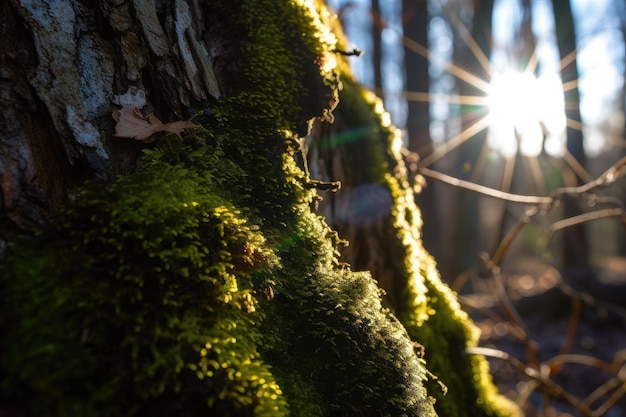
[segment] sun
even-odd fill
[[[553,142],[558,142],[564,131],[566,124],[566,119],[564,110],[563,93],[560,77],[556,74],[537,77],[532,72],[522,72],[510,70],[494,75],[487,90],[488,122],[488,145],[506,157],[511,157],[519,152],[526,156],[535,156],[542,152],[545,144],[546,151],[557,150]]]

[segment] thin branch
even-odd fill
[[[424,176],[450,185],[479,193],[491,197],[515,203],[552,206],[562,195],[583,195],[597,188],[605,187],[614,183],[626,174],[626,156],[612,166],[604,173],[596,179],[577,187],[562,187],[555,190],[547,197],[522,195],[509,193],[463,180],[423,167],[419,167],[419,172]]]
[[[596,188],[604,187],[613,184],[620,178],[626,174],[626,170],[621,168],[626,167],[626,157],[623,157],[595,180],[590,181],[580,186],[572,187],[562,187],[555,190],[551,193],[552,196],[568,194],[569,195],[584,194]]]
[[[612,390],[623,384],[618,378],[611,378],[599,387],[595,389],[592,393],[588,395],[584,402],[590,407],[597,401],[602,397],[607,394]]]
[[[601,416],[608,412],[615,403],[626,394],[626,387],[623,383],[618,390],[617,389],[605,403],[596,410],[596,415]]]
[[[582,300],[578,297],[572,297],[572,310],[567,328],[565,340],[562,345],[558,356],[566,355],[571,351],[578,328],[580,322],[582,306]],[[562,363],[555,363],[551,370],[551,374],[553,375],[558,373],[562,367]]]
[[[607,362],[592,356],[576,354],[559,354],[544,362],[544,364],[552,368],[557,366],[561,366],[566,363],[570,363],[594,367],[609,372],[615,372],[616,367],[614,363]]]
[[[616,389],[613,393],[602,405],[598,407],[596,411],[599,416],[603,415],[609,411],[613,405],[626,394],[626,385],[623,377],[621,374],[623,369],[626,369],[624,364],[615,377],[609,380],[592,392],[585,400],[585,404],[590,406],[604,395],[608,394],[611,390]]]
[[[626,226],[626,212],[621,208],[614,208],[612,209],[607,209],[599,210],[575,216],[558,221],[549,226],[547,233],[548,237],[550,237],[555,233],[565,228],[574,226],[578,224],[601,219],[615,217],[620,217]]]
[[[504,360],[525,375],[539,382],[545,388],[555,396],[561,398],[566,401],[587,417],[600,417],[601,415],[595,412],[568,392],[558,384],[542,375],[538,370],[527,366],[519,360],[505,352],[495,349],[480,347],[468,347],[465,351],[469,354],[473,354],[486,356]]]
[[[499,266],[507,250],[521,230],[521,229],[531,221],[532,217],[539,213],[539,209],[535,208],[530,209],[526,210],[525,214],[521,217],[515,225],[500,242],[493,255],[491,259],[491,263],[495,266]]]
[[[538,367],[540,363],[539,354],[539,348],[537,343],[530,338],[530,334],[518,312],[512,304],[510,299],[506,291],[503,280],[498,267],[493,267],[492,270],[493,280],[495,287],[497,296],[501,306],[508,317],[510,322],[517,328],[521,341],[523,342],[527,352],[529,361]]]
[[[460,179],[423,167],[418,170],[424,176],[457,187],[476,192],[484,195],[503,200],[516,203],[531,204],[539,205],[544,204],[550,204],[553,202],[553,198],[549,197],[529,196],[508,193]]]

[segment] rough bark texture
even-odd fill
[[[0,224],[0,239],[5,242],[18,231],[32,228],[47,219],[67,198],[72,188],[90,178],[110,178],[131,169],[139,151],[138,144],[109,137],[113,122],[109,114],[113,106],[132,105],[150,112],[155,111],[162,120],[186,118],[202,103],[220,96],[212,55],[218,53],[221,43],[218,30],[211,35],[212,24],[205,22],[199,1],[176,1],[155,3],[149,0],[126,1],[99,1],[88,5],[71,0],[35,1],[26,2],[2,1],[1,26],[4,33],[0,54],[2,113],[0,121],[3,218]],[[225,72],[229,69],[216,64],[216,70]]]
[[[440,397],[439,416],[515,415],[516,409],[498,397],[485,370],[483,358],[464,355],[465,346],[475,344],[476,334],[419,242],[420,221],[399,155],[397,141],[378,101],[352,82],[347,67],[333,52],[342,46],[329,28],[335,22],[319,2],[262,0],[244,1],[103,1],[89,3],[69,0],[2,3],[2,29],[9,42],[2,45],[2,183],[3,207],[0,276],[0,414],[79,416],[253,415],[258,416],[435,416],[432,396]],[[336,106],[340,73],[346,76],[345,104],[339,126],[365,128],[369,142],[349,159],[337,143],[324,149],[336,174],[341,167],[348,188],[371,183],[365,194],[379,196],[362,214],[348,203],[345,215],[365,220],[349,232],[358,250],[349,255],[355,265],[369,264],[398,315],[383,307],[381,290],[369,272],[355,272],[338,260],[340,242],[336,233],[311,209],[323,184],[312,180],[293,161],[313,118],[332,119],[329,112]],[[113,136],[112,110],[129,104],[168,123],[194,116],[197,127],[182,136],[162,133],[151,146]],[[451,390],[446,398],[427,372],[424,358]],[[423,358],[419,342],[427,347]]]

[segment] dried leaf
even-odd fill
[[[176,134],[180,136],[180,135],[184,130],[193,129],[197,127],[196,125],[189,120],[184,121],[180,121],[169,123],[163,125],[163,131]]]
[[[114,136],[118,137],[133,138],[141,141],[145,143],[149,143],[156,140],[155,134],[162,132],[167,132],[179,135],[186,129],[192,129],[196,127],[190,120],[163,124],[153,113],[145,116],[135,106],[127,105],[118,110],[114,110],[112,114],[113,119],[117,122],[115,128]]]

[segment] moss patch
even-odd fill
[[[351,80],[348,70],[343,70],[343,89],[340,95],[340,104],[335,112],[337,121],[345,131],[363,130],[358,142],[341,144],[349,149],[342,154],[359,162],[348,162],[349,166],[371,167],[359,173],[360,177],[353,179],[354,185],[361,183],[384,184],[394,199],[391,213],[386,225],[394,230],[389,234],[397,237],[388,249],[393,258],[393,288],[387,288],[395,302],[395,312],[413,340],[425,346],[425,359],[429,370],[438,378],[431,378],[426,384],[428,391],[436,400],[435,409],[440,416],[460,417],[489,416],[520,416],[520,410],[511,402],[499,395],[491,380],[488,364],[483,356],[468,356],[465,352],[466,347],[475,346],[479,338],[478,330],[461,309],[454,294],[440,279],[434,260],[423,247],[421,239],[421,214],[413,198],[414,190],[409,184],[407,171],[400,155],[401,139],[399,132],[391,125],[379,99]],[[447,388],[442,390],[441,382]],[[322,143],[316,146],[326,146]]]
[[[214,104],[212,114],[196,117],[205,128],[183,139],[167,137],[143,155],[137,171],[108,184],[92,183],[82,188],[71,205],[36,235],[11,243],[1,267],[2,403],[23,410],[25,415],[72,416],[169,416],[173,415],[266,416],[435,416],[424,386],[425,369],[402,325],[380,304],[380,290],[368,274],[341,269],[337,263],[338,236],[308,208],[316,192],[293,160],[299,135],[306,131],[311,116],[324,116],[336,98],[338,79],[330,55],[336,41],[324,24],[323,11],[318,3],[274,0],[236,1],[212,1],[206,6],[220,18],[239,57],[226,97]]]

